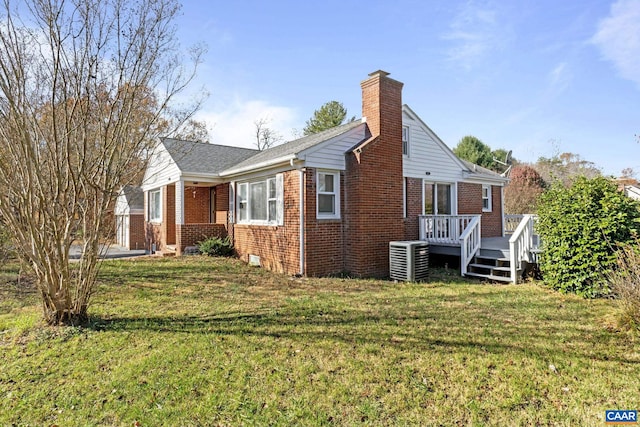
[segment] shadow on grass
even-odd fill
[[[410,354],[435,352],[448,354],[460,352],[479,355],[513,353],[518,356],[548,361],[566,356],[567,350],[546,331],[541,331],[534,325],[517,328],[517,336],[512,339],[504,335],[496,338],[489,328],[489,333],[459,332],[466,327],[458,322],[419,316],[407,316],[399,321],[408,323],[405,328],[397,320],[356,311],[334,313],[330,312],[308,313],[301,315],[285,314],[271,311],[262,313],[247,313],[237,312],[211,316],[174,316],[99,318],[95,317],[90,320],[89,328],[98,331],[141,331],[231,336],[246,338],[288,339],[311,344],[327,340],[355,346],[364,345],[395,348],[406,351]],[[605,345],[598,341],[601,350],[594,350],[595,346],[587,342],[580,342],[580,346],[571,349],[571,356],[590,361],[614,361],[631,364],[640,364],[639,360],[629,359],[619,352],[608,351],[616,344]],[[585,340],[577,332],[574,340]],[[617,342],[616,337],[611,335],[608,339]],[[494,331],[505,331],[497,325]]]

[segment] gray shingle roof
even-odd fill
[[[471,172],[477,175],[482,176],[489,178],[498,179],[509,180],[496,172],[470,162],[463,159],[460,159],[469,170]]]
[[[142,188],[135,186],[128,185],[123,187],[122,192],[123,193],[128,206],[132,209],[144,209],[144,194]]]
[[[216,174],[260,152],[258,150],[236,147],[180,140],[168,138],[164,138],[160,140],[180,170],[184,173],[211,174]]]
[[[327,130],[322,132],[294,140],[268,149],[257,153],[257,154],[230,167],[233,170],[245,168],[250,166],[269,162],[280,158],[299,153],[316,145],[343,134],[361,125],[362,121],[353,121]]]

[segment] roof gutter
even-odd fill
[[[242,167],[223,171],[218,175],[221,177],[230,177],[242,174],[246,172],[255,172],[263,170],[275,166],[282,164],[290,163],[298,159],[297,154],[292,154],[285,156]]]
[[[469,171],[463,171],[462,176],[464,181],[486,184],[503,185],[511,181],[509,178],[498,176],[486,176],[476,173]]]

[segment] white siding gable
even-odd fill
[[[177,182],[180,177],[180,171],[175,162],[171,157],[162,144],[159,144],[150,158],[148,166],[146,170],[142,184],[142,188],[144,192],[172,183]]]
[[[407,106],[403,106],[403,126],[409,126],[409,155],[403,157],[403,173],[405,177],[411,177],[425,179],[438,182],[457,182],[462,180],[464,167],[451,151]]]
[[[319,144],[298,154],[300,158],[305,161],[305,166],[322,169],[341,170],[346,170],[345,153],[364,140],[366,126],[363,124],[337,137]]]
[[[122,193],[118,195],[114,209],[114,215],[129,215],[130,213],[130,208],[127,202],[126,197],[123,193]]]

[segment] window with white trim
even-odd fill
[[[283,201],[283,179],[277,175],[256,180],[237,184],[237,222],[269,225],[283,225],[283,206],[279,206]]]
[[[491,186],[489,185],[482,185],[482,210],[485,212],[491,212],[492,210],[491,195]]]
[[[238,184],[237,189],[237,202],[238,222],[244,222],[248,221],[249,216],[248,215],[248,183],[241,183],[243,184]]]
[[[340,219],[340,196],[339,192],[340,184],[340,174],[336,172],[318,171],[317,176],[317,219]]]
[[[275,220],[277,215],[277,199],[276,182],[276,178],[269,178],[267,181],[267,202],[268,218]]]
[[[435,183],[425,182],[424,187],[424,215],[451,215],[453,211],[452,185],[445,183]]]
[[[408,156],[409,154],[409,137],[410,131],[409,133],[410,128],[407,126],[403,126],[402,131],[402,154]]]
[[[161,204],[162,197],[162,193],[161,189],[158,189],[149,191],[148,196],[148,222],[161,222],[162,220],[161,210],[162,202]]]

